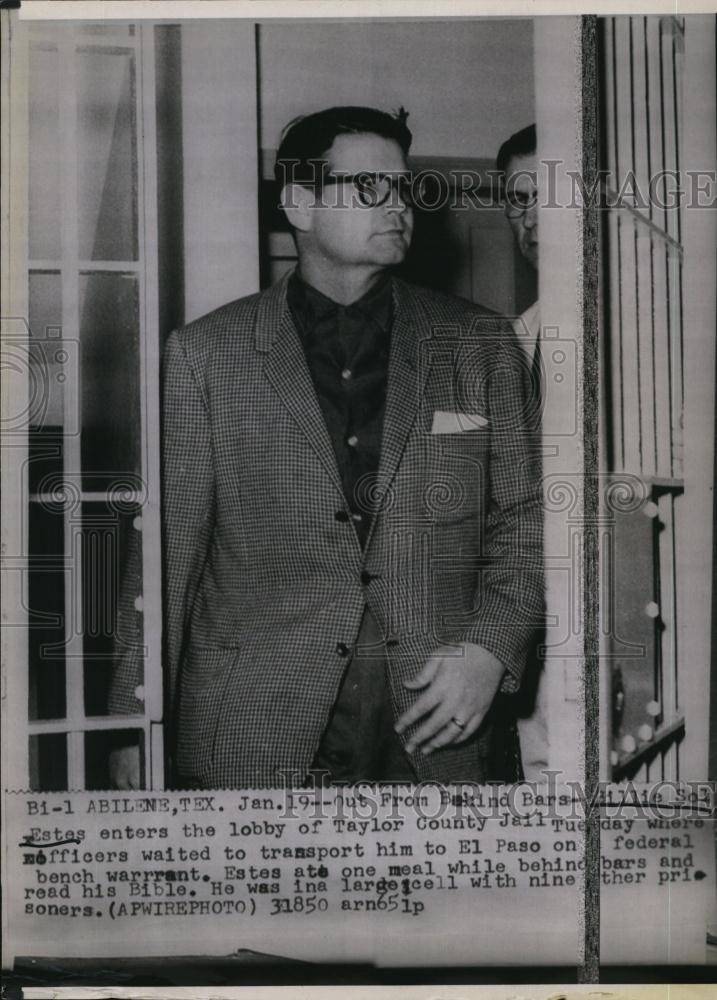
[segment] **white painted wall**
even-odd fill
[[[184,200],[185,318],[187,322],[230,300],[259,290],[258,218],[258,176],[256,74],[254,23],[242,21],[230,23],[210,21],[184,26],[182,34],[182,115]]]
[[[686,388],[684,415],[684,453],[685,501],[683,529],[677,539],[679,564],[684,582],[678,600],[680,667],[680,696],[686,719],[686,738],[680,750],[680,778],[689,781],[703,781],[708,775],[710,675],[717,685],[717,672],[711,647],[712,573],[716,549],[713,540],[714,509],[715,331],[717,324],[714,283],[717,267],[717,242],[714,211],[687,207],[684,216],[684,376]],[[717,61],[715,49],[715,17],[706,15],[685,18],[684,163],[688,170],[714,171],[717,134],[714,110],[714,96],[717,84]],[[707,188],[714,198],[714,182]],[[704,204],[708,197],[703,194],[698,202]]]
[[[559,780],[584,780],[584,669],[583,630],[586,595],[582,585],[582,522],[584,498],[583,477],[585,450],[583,429],[582,278],[582,214],[580,209],[564,208],[558,211],[540,210],[540,300],[542,348],[547,372],[552,374],[557,352],[570,362],[561,368],[562,380],[549,376],[544,383],[543,445],[546,506],[545,528],[547,651],[542,697],[547,717],[550,768],[561,772]],[[555,195],[562,205],[570,204],[570,182],[566,171],[579,169],[581,161],[581,122],[577,105],[582,71],[580,44],[580,19],[576,17],[542,17],[536,25],[535,70],[539,159],[560,159],[555,175]]]
[[[494,158],[503,139],[534,120],[533,23],[531,19],[468,19],[449,22],[370,22],[303,24],[262,24],[259,28],[260,142],[263,148],[276,149],[283,126],[294,117],[334,105],[362,104],[391,110],[403,105],[410,113],[408,123],[414,135],[413,152],[418,155],[470,156]]]

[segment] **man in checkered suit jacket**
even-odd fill
[[[364,108],[335,108],[295,121],[285,131],[276,161],[283,206],[298,244],[299,268],[267,291],[230,303],[171,335],[164,360],[163,433],[163,533],[165,589],[165,645],[175,784],[193,787],[269,787],[315,780],[476,781],[507,777],[492,755],[500,696],[519,688],[525,652],[542,615],[543,588],[541,490],[529,372],[507,322],[467,302],[406,284],[391,273],[410,247],[416,191],[405,162],[411,138],[402,112],[395,116]],[[114,712],[135,711],[141,663],[126,654],[116,668],[111,697]],[[117,751],[110,766],[117,786],[135,788],[139,779],[136,753]]]

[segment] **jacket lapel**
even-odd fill
[[[302,431],[342,497],[343,490],[332,444],[306,361],[303,349],[286,300],[287,275],[264,294],[259,303],[256,324],[256,345],[258,350],[265,353],[264,373],[287,409]]]
[[[262,296],[259,302],[256,325],[256,347],[266,354],[264,373],[314,450],[342,498],[343,490],[332,443],[323,417],[303,351],[286,299],[287,275]],[[395,476],[410,433],[418,415],[423,391],[428,374],[427,351],[421,351],[421,343],[431,338],[431,326],[420,310],[410,287],[400,280],[394,279],[394,311],[383,436],[378,475],[378,515]]]
[[[379,512],[396,473],[411,430],[417,418],[427,376],[426,351],[421,352],[421,343],[431,336],[430,326],[417,307],[410,287],[398,280],[394,280],[394,301],[395,309],[392,333],[386,404],[378,482],[380,494]]]

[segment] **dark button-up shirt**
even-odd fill
[[[337,520],[353,520],[362,548],[366,543],[374,511],[373,486],[379,466],[386,394],[393,307],[391,277],[385,276],[359,300],[344,307],[306,283],[295,272],[288,281],[287,298],[334,450],[346,501],[346,511],[337,510]],[[393,729],[393,719],[381,633],[367,607],[356,646],[378,651],[361,656],[341,641],[336,644],[337,655],[349,657],[341,688],[314,762],[315,771],[332,781],[385,780],[402,781],[415,780],[415,773]],[[360,581],[367,586],[371,579],[365,572]]]
[[[327,428],[332,441],[349,514],[354,523],[362,546],[366,542],[373,512],[374,484],[379,465],[385,405],[393,307],[391,278],[386,275],[360,299],[349,305],[342,305],[325,296],[294,273],[288,281],[287,301],[304,349],[307,362]]]

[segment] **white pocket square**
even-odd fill
[[[488,426],[488,419],[479,414],[470,414],[461,412],[435,411],[431,430],[431,434],[450,434],[474,431]]]

